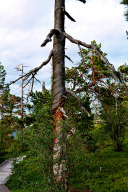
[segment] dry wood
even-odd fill
[[[85,3],[86,3],[86,0],[77,0],[82,2]]]
[[[17,79],[15,81],[11,81],[10,84],[10,85],[13,84],[19,80],[23,77],[25,81],[26,80],[32,75],[31,79],[33,79],[33,78],[37,73],[40,69],[48,63],[49,63],[53,55],[53,51],[51,51],[49,55],[47,60],[46,60],[39,66],[31,70],[27,73],[22,76],[21,76]]]
[[[73,63],[73,62],[69,56],[65,55],[66,58]]]
[[[64,11],[64,13],[71,21],[76,22],[67,11]]]
[[[51,29],[49,33],[44,41],[41,45],[41,47],[44,47],[47,43],[52,41],[52,39],[51,39],[54,34],[58,34],[58,30],[54,29]]]

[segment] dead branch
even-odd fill
[[[29,84],[33,77],[31,77],[23,87],[24,88]]]
[[[90,116],[90,115],[88,111],[83,107],[80,100],[74,92],[70,90],[66,89],[65,92],[69,94],[75,98],[79,105],[82,111],[88,115],[89,118]]]
[[[34,75],[32,75],[32,81],[31,92],[32,94],[34,82]]]
[[[17,79],[15,81],[11,81],[9,85],[13,84],[19,80],[23,77],[24,79],[24,81],[30,77],[32,74],[32,78],[31,79],[35,76],[40,69],[48,63],[49,63],[49,62],[51,59],[53,55],[53,51],[51,51],[47,59],[48,60],[46,60],[39,66],[31,70],[27,73],[22,76],[21,76]]]
[[[86,44],[86,43],[79,40],[75,39],[71,36],[65,32],[63,33],[65,37],[66,38],[72,42],[73,43],[81,45],[87,48],[88,48],[92,49],[92,45],[90,44]]]
[[[52,41],[51,37],[55,34],[58,34],[59,31],[55,29],[51,29],[49,33],[44,41],[41,45],[41,47],[44,47],[47,43]]]
[[[65,56],[66,58],[73,63],[73,60],[72,62],[71,58],[66,55]]]
[[[82,2],[85,3],[86,3],[86,0],[77,0]]]
[[[101,59],[108,67],[108,68],[112,70],[113,74],[112,74],[114,78],[119,79],[121,83],[123,83],[125,87],[126,87],[126,86],[123,81],[121,75],[120,77],[119,72],[116,71],[113,64],[112,65],[104,55],[103,53],[98,47],[91,44],[86,44],[86,43],[79,40],[75,39],[65,32],[63,33],[65,37],[66,38],[71,41],[71,42],[77,44],[78,46],[78,44],[83,46],[87,48],[93,49]]]
[[[64,13],[71,21],[76,22],[71,16],[68,12],[64,11]]]
[[[114,78],[115,78],[119,79],[121,83],[123,83],[125,87],[126,87],[126,86],[123,81],[119,73],[119,72],[116,71],[113,64],[112,65],[104,55],[103,53],[98,47],[91,44],[88,44],[79,40],[75,39],[71,36],[65,32],[63,34],[65,37],[66,38],[72,42],[73,43],[77,44],[79,47],[81,53],[81,50],[80,45],[81,45],[87,48],[93,49],[101,59],[108,67],[108,68],[112,70],[113,74],[112,74]],[[49,42],[51,41],[51,37],[55,34],[59,34],[61,33],[60,31],[56,29],[52,29],[44,41],[41,46],[43,47],[44,46]],[[80,1],[84,2],[82,0]],[[83,60],[83,57],[82,58]]]
[[[34,77],[36,81],[40,83],[41,84],[40,80],[39,80],[35,77]]]

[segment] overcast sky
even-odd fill
[[[26,72],[35,67],[39,65],[45,60],[46,60],[52,47],[52,42],[45,47],[41,48],[40,46],[43,41],[50,30],[54,25],[53,17],[54,9],[54,0],[0,0],[0,60],[4,66],[7,73],[6,80],[8,83],[16,79],[20,73],[14,69],[17,65],[22,63],[26,66],[24,70]],[[116,68],[121,65],[128,62],[128,41],[126,37],[126,30],[128,30],[128,22],[125,21],[124,13],[125,9],[123,5],[120,5],[120,0],[87,0],[86,5],[76,0],[66,0],[66,9],[70,14],[76,21],[75,23],[70,21],[71,20],[66,19],[66,32],[75,38],[79,39],[89,44],[92,40],[96,40],[97,44],[101,43],[102,51],[107,53],[109,55],[107,57],[111,63],[115,65]],[[46,88],[50,88],[51,64],[48,64],[39,72],[37,77],[41,82],[45,80],[46,84]],[[77,46],[67,41],[66,46],[66,53],[76,64],[80,59],[77,53],[79,51]],[[20,93],[20,88],[18,88],[20,82],[16,84],[11,86],[11,93],[16,94]],[[34,89],[41,90],[41,85],[37,83]],[[66,65],[71,67],[71,63],[66,59]]]

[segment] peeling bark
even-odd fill
[[[66,160],[67,162],[65,151],[65,145],[63,141],[64,141],[64,137],[61,122],[62,124],[63,117],[64,119],[63,112],[63,107],[58,107],[56,111],[53,116],[53,120],[54,136],[54,141],[53,152],[54,150],[53,159],[53,172],[55,181],[59,182],[61,186],[61,188],[67,189],[67,173]]]

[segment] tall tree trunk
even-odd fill
[[[64,154],[63,133],[61,123],[63,120],[63,114],[64,104],[65,84],[65,39],[63,35],[59,34],[55,34],[54,36],[53,45],[53,111],[54,141],[54,145],[53,149],[54,153],[53,158],[53,171],[54,177],[57,182],[60,182],[60,184],[62,188],[66,188],[67,187],[66,182],[67,184],[67,176],[66,159]],[[54,21],[54,29],[56,29],[60,31],[60,32],[64,32],[64,18],[65,0],[55,0]]]

